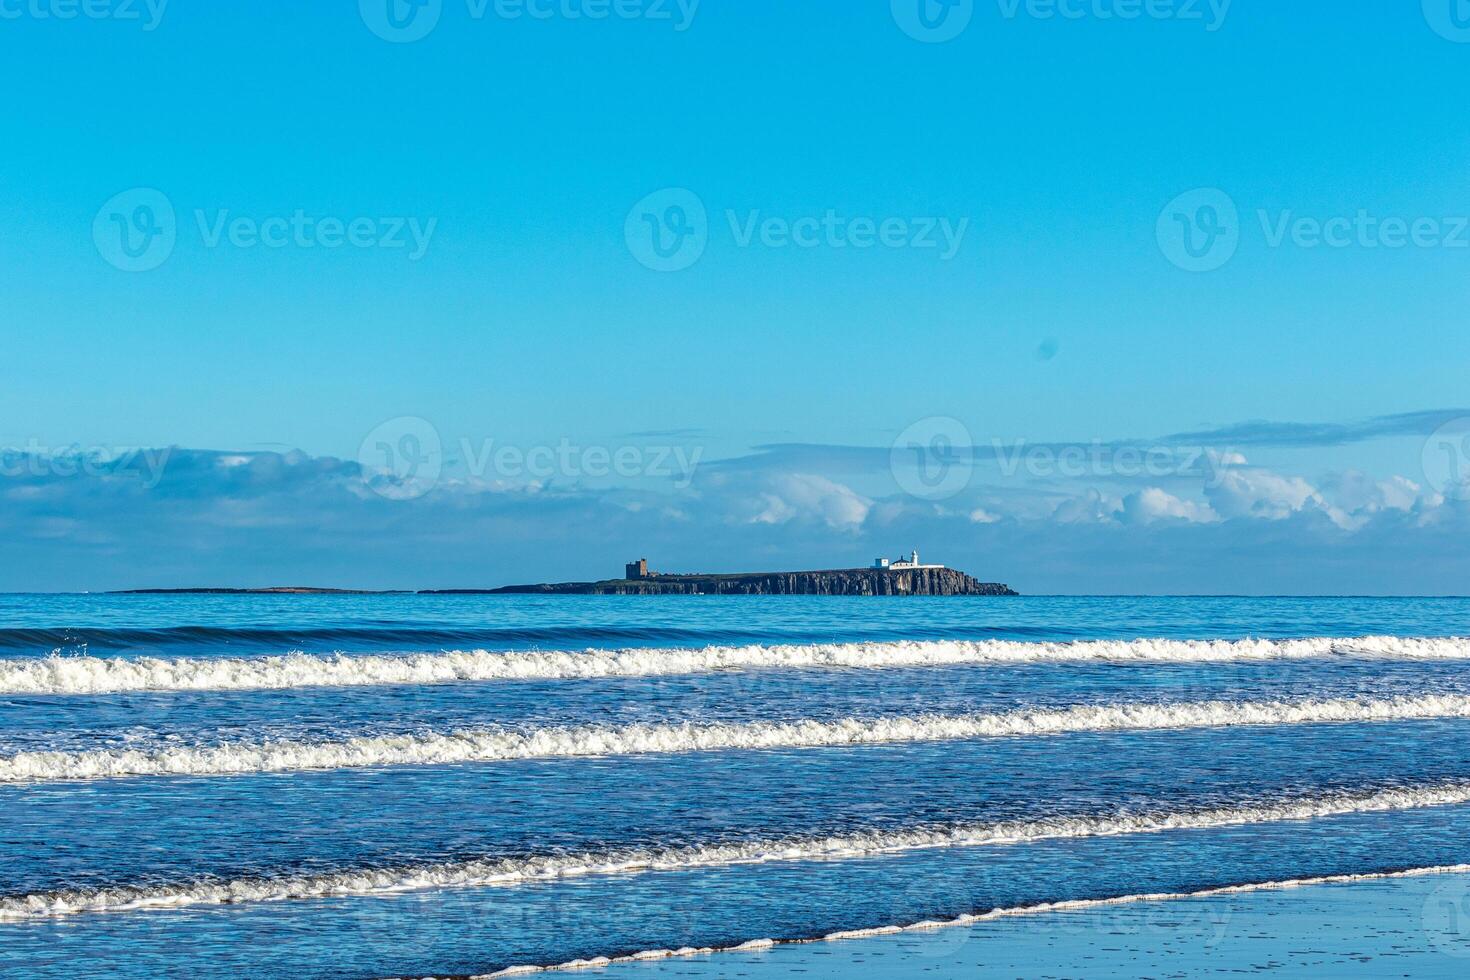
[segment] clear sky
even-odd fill
[[[1470,414],[1470,135],[1458,105],[1470,72],[1470,21],[1458,0],[1378,4],[1261,0],[741,0],[378,0],[233,4],[180,0],[0,0],[0,326],[6,338],[0,428],[4,589],[74,589],[209,582],[438,585],[597,575],[642,549],[657,563],[719,567],[847,562],[912,547],[1030,591],[1470,591],[1470,564],[1439,544],[1463,526],[1461,417]],[[1080,473],[1004,472],[985,456],[1000,444],[1155,444],[1182,433],[1195,458],[1162,475],[1087,463]],[[957,489],[915,491],[888,454],[910,426],[978,446]],[[351,475],[384,442],[401,453],[424,445],[419,418],[439,446],[434,480],[391,491]],[[175,447],[156,482],[19,462],[133,447]],[[563,450],[550,468],[484,460],[502,448]],[[640,453],[637,466],[601,468],[587,447]],[[323,510],[343,523],[325,538]],[[657,453],[692,465],[654,467]]]

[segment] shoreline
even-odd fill
[[[1337,956],[1361,964],[1378,956],[1415,957],[1415,965],[1394,963],[1402,975],[1459,977],[1470,964],[1470,923],[1436,917],[1447,908],[1438,901],[1460,903],[1470,896],[1470,863],[1220,886],[1191,892],[1138,894],[996,909],[945,920],[837,931],[813,938],[753,939],[732,946],[651,950],[544,965],[516,965],[461,980],[494,980],[529,975],[594,972],[602,975],[634,966],[659,973],[718,978],[758,964],[764,978],[798,976],[811,980],[844,980],[860,969],[869,977],[898,980],[921,970],[943,980],[974,980],[978,977],[1136,975],[1240,974],[1267,955],[1278,972],[1318,975],[1322,964],[1304,956]],[[1102,951],[1118,958],[1112,969],[1090,962],[1085,971],[1078,967],[1078,946],[1102,944],[1087,959]],[[1395,938],[1376,947],[1364,933],[1370,925]],[[1251,958],[1232,959],[1226,945],[1251,946]],[[1213,935],[1200,944],[1201,921]],[[892,957],[885,971],[873,960]],[[1079,928],[1082,915],[1096,920]],[[1413,949],[1409,939],[1417,934],[1421,943]]]

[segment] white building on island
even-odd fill
[[[916,569],[938,569],[946,567],[938,564],[921,564],[917,550],[913,550],[908,558],[901,557],[896,559],[876,558],[873,564],[873,568],[878,569],[901,570]]]

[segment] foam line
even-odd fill
[[[1397,879],[1447,874],[1470,874],[1470,864],[1456,864],[1369,873],[1344,874],[1241,884],[1189,892],[1145,893],[1094,899],[1062,901],[996,909],[980,913],[965,914],[948,920],[927,920],[906,924],[835,932],[813,939],[755,939],[731,946],[649,950],[615,957],[602,956],[575,960],[555,965],[517,965],[488,974],[474,976],[469,980],[490,980],[541,973],[594,969],[618,964],[713,955],[719,953],[760,951],[786,945],[805,945],[965,926],[1010,917],[1074,911],[1148,902],[1178,901],[1313,886],[1347,884],[1376,880]]]
[[[693,869],[757,863],[864,858],[938,848],[998,845],[1047,840],[1191,830],[1470,803],[1470,781],[1417,787],[1371,788],[1228,807],[1147,814],[1117,814],[859,833],[817,838],[789,838],[737,843],[487,859],[394,868],[345,870],[333,873],[160,884],[119,885],[102,889],[57,891],[0,897],[0,920],[32,919],[91,912],[114,912],[222,904],[380,895],[431,889],[481,887],[590,876]]]
[[[1050,662],[1193,663],[1317,658],[1341,656],[1423,660],[1470,659],[1470,638],[1428,638],[1370,636],[1357,638],[1259,639],[1223,641],[1151,639],[1062,642],[978,641],[911,641],[863,643],[616,650],[492,652],[481,650],[391,655],[308,655],[303,653],[249,658],[188,658],[64,656],[0,660],[0,694],[86,695],[154,691],[267,690],[324,686],[437,684],[459,682],[683,675],[732,670],[791,668],[820,669],[872,669]]]
[[[498,728],[357,737],[339,741],[267,741],[198,746],[170,744],[155,748],[23,752],[0,759],[0,783],[173,775],[203,776],[415,765],[438,765],[543,758],[845,746],[1112,731],[1390,721],[1470,717],[1470,695],[1429,695],[1413,697],[1242,702],[1124,703],[990,713],[754,722],[734,724],[637,724],[624,727],[557,727],[522,731]]]

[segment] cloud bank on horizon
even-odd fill
[[[228,452],[179,448],[97,453],[11,450],[0,456],[0,531],[6,544],[0,590],[75,591],[141,587],[307,585],[371,588],[463,587],[615,576],[628,558],[647,556],[666,570],[729,571],[862,565],[874,556],[918,547],[933,559],[1029,592],[1465,594],[1470,591],[1470,560],[1461,544],[1470,525],[1470,411],[1450,409],[1399,414],[1345,424],[1249,423],[1146,441],[979,445],[955,419],[925,419],[885,447],[772,444],[705,462],[697,431],[643,432],[619,447],[442,447],[419,419],[365,442],[366,457],[354,460],[289,451]],[[1349,445],[1383,439],[1401,448],[1402,471],[1372,474],[1347,465],[1314,472],[1256,462],[1246,450]],[[423,438],[436,440],[429,469],[393,453],[426,452]],[[374,465],[372,447],[388,448],[387,465]]]

